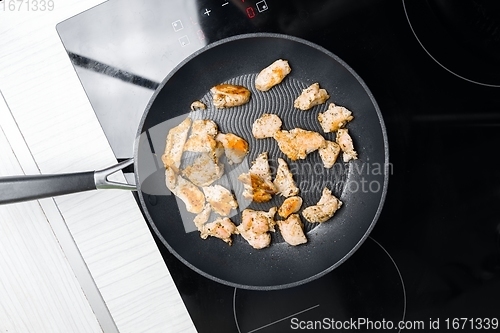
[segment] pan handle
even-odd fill
[[[111,167],[102,170],[85,172],[63,174],[41,175],[28,175],[0,177],[0,204],[5,204],[32,200],[98,189],[116,189],[137,190],[135,185],[119,183],[108,180],[108,176],[127,167],[133,163],[133,159],[129,159]]]

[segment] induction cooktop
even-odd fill
[[[163,78],[188,56],[212,42],[243,33],[274,32],[303,38],[326,48],[351,66],[370,88],[379,106],[387,128],[390,156],[389,189],[382,213],[370,236],[357,252],[338,268],[319,279],[298,287],[272,291],[257,291],[237,289],[209,280],[193,271],[178,260],[158,240],[158,246],[199,332],[294,332],[298,330],[415,331],[483,330],[498,331],[500,283],[500,177],[493,161],[500,142],[500,111],[498,39],[499,22],[492,3],[485,0],[464,0],[463,5],[474,15],[468,31],[450,26],[463,11],[456,2],[441,0],[316,0],[312,1],[242,0],[184,0],[158,1],[110,0],[58,24],[57,30],[118,161],[130,158],[138,124],[146,105]],[[486,39],[475,50],[467,36]]]

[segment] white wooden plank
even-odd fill
[[[44,215],[50,222],[53,232],[65,255],[94,313],[101,327],[105,333],[118,333],[116,325],[88,268],[60,212],[52,198],[38,200]],[[34,175],[41,174],[22,135],[0,91],[0,123],[14,153],[25,174]]]
[[[90,170],[109,166],[115,159],[55,30],[57,23],[98,2],[64,0],[56,2],[56,11],[39,14],[4,14],[0,19],[0,45],[8,45],[8,48],[0,48],[0,87],[8,101],[15,119],[41,172],[48,173]],[[111,190],[69,195],[55,199],[59,208],[120,332],[195,332],[194,326],[138,208],[135,201],[130,193]]]
[[[34,201],[25,203],[13,204],[0,206],[0,332],[102,332],[98,322],[54,234],[39,204]],[[0,126],[0,155],[2,159],[0,166],[0,176],[18,174],[23,172]]]

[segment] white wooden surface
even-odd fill
[[[0,207],[0,332],[99,332],[100,327],[70,266],[38,202],[29,202]],[[11,148],[3,130],[0,130],[0,175],[19,174],[23,172]]]
[[[114,190],[107,190],[68,195],[46,201],[22,203],[0,207],[0,332],[113,332],[117,328],[119,332],[196,332],[191,320],[131,193]],[[0,89],[10,109],[11,125],[17,128],[19,136],[11,129],[0,132],[0,171],[2,175],[25,173],[51,173],[93,170],[113,165],[116,161],[62,45],[55,29],[57,23],[95,5],[101,1],[54,0],[54,11],[4,11],[0,5]]]

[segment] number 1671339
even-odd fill
[[[12,12],[17,11],[50,11],[54,10],[54,0],[4,0],[0,2],[0,8],[7,12],[8,11]]]

